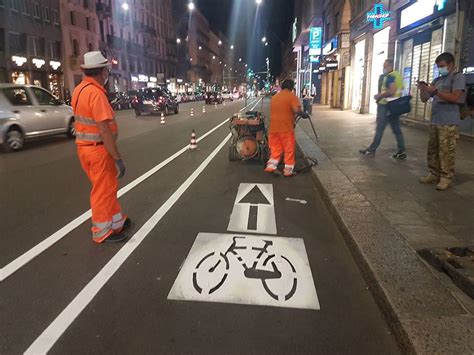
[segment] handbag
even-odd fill
[[[411,110],[411,106],[410,102],[412,98],[411,94],[406,96],[403,96],[393,100],[387,102],[386,107],[389,115],[394,116],[398,116],[409,113]]]

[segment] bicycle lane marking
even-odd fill
[[[0,269],[0,282],[5,280],[38,256],[62,239],[73,230],[91,218],[91,210],[88,210],[36,245]],[[188,145],[187,145],[153,168],[125,186],[118,191],[118,196],[119,198],[124,195],[163,168],[188,150]],[[228,118],[197,139],[197,143],[206,138],[227,123]],[[256,101],[253,101],[243,108],[244,109],[251,106]]]
[[[30,346],[25,352],[25,354],[45,354],[50,350],[61,336],[94,298],[134,251],[146,238],[166,214],[206,168],[229,140],[232,134],[228,134],[224,139],[174,193],[132,237],[127,242],[101,270],[81,291],[72,301],[55,319]]]
[[[188,254],[168,295],[168,300],[213,302],[319,310],[320,306],[303,238],[291,238],[270,236],[235,234],[199,233]],[[273,186],[269,184],[239,184],[236,200],[236,204],[246,199],[257,188],[263,196],[258,200],[251,199],[259,209],[269,203],[273,206]],[[230,219],[238,222],[242,229],[247,228],[250,223],[250,209],[248,208],[236,217],[232,214]],[[257,213],[257,229],[258,227],[258,211]]]

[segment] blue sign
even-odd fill
[[[311,27],[310,30],[309,49],[310,47],[309,54],[311,56],[317,56],[321,54],[322,44],[322,28],[320,27]]]
[[[391,12],[389,11],[384,10],[383,5],[384,4],[376,4],[374,7],[374,11],[372,12],[368,12],[367,15],[367,22],[372,22],[373,24],[373,28],[376,29],[382,29],[386,21],[390,21],[392,20],[390,16]]]

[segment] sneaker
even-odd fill
[[[428,175],[419,179],[419,182],[423,184],[427,184],[438,183],[440,179],[439,178],[439,177],[431,173],[428,174]]]
[[[451,181],[450,179],[445,178],[441,178],[439,182],[436,187],[436,189],[440,191],[444,191],[448,189],[450,187]]]
[[[361,155],[370,156],[375,156],[375,151],[374,151],[367,149],[363,149],[359,150],[359,153],[363,154]]]
[[[392,155],[392,158],[396,159],[403,160],[407,158],[407,154],[404,152],[397,152],[396,154]]]
[[[265,172],[270,173],[274,173],[277,169],[273,166],[267,166],[264,170]]]

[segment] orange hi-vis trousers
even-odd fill
[[[121,211],[121,207],[117,198],[118,183],[117,174],[115,163],[103,145],[95,146],[77,146],[79,159],[83,168],[92,184],[92,188],[90,196],[90,201],[92,212],[92,229],[93,241],[98,243],[102,242],[113,233],[121,231],[127,217]]]
[[[285,168],[293,169],[295,165],[295,143],[296,143],[294,130],[290,132],[280,133],[269,133],[269,146],[271,155],[267,165],[269,165],[276,168],[278,165],[283,154],[284,160]]]

